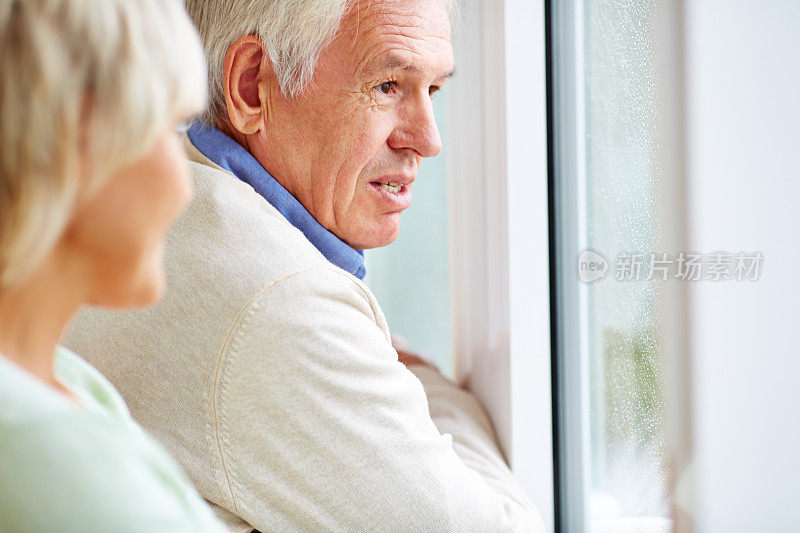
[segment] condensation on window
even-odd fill
[[[588,334],[590,370],[590,498],[589,521],[591,532],[620,531],[667,531],[669,511],[664,424],[661,297],[659,281],[648,279],[651,254],[671,251],[661,249],[662,216],[657,203],[660,175],[657,166],[655,40],[655,0],[587,0],[584,5],[586,117],[587,246],[603,255],[612,267],[604,281],[591,285],[588,291]],[[614,271],[627,262],[627,272]]]

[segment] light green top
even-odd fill
[[[59,347],[56,353],[54,369],[57,380],[71,391],[81,405],[76,404],[0,354],[0,532],[36,532],[219,532],[225,530],[170,456],[133,421],[122,398],[115,389],[96,369],[67,349]]]

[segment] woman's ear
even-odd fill
[[[246,135],[255,133],[264,127],[268,118],[270,86],[275,81],[271,63],[260,39],[252,34],[236,40],[227,50],[223,67],[223,87],[229,121],[235,130]]]

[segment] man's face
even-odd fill
[[[302,96],[293,100],[274,93],[268,99],[266,132],[250,144],[251,151],[267,170],[287,188],[321,224],[356,250],[389,245],[398,235],[400,214],[411,204],[411,188],[422,158],[436,156],[441,150],[441,143],[432,108],[432,97],[453,72],[453,57],[448,16],[438,0],[364,2],[344,19],[341,34],[319,57],[313,79]]]

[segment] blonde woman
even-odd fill
[[[85,304],[115,307],[152,305],[165,287],[161,262],[163,234],[191,197],[190,180],[175,125],[201,109],[205,96],[204,61],[197,37],[178,0],[0,0],[0,531],[71,531],[190,532],[224,530],[172,459],[132,420],[122,399],[108,381],[78,356],[56,345],[71,315]]]

